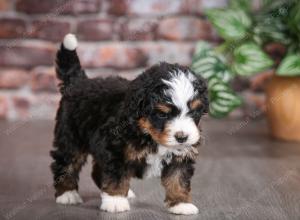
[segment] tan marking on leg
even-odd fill
[[[127,197],[128,192],[129,190],[130,182],[130,178],[128,177],[124,177],[120,180],[121,181],[117,183],[110,179],[104,180],[103,181],[102,188],[101,190],[112,196],[118,195],[122,196]]]
[[[171,207],[179,203],[184,202],[189,202],[191,201],[190,194],[190,188],[185,187],[183,183],[181,181],[181,176],[180,172],[176,172],[169,176],[167,176],[162,178],[162,184],[165,188],[166,192],[166,196],[165,201],[166,202],[168,207]]]
[[[54,186],[56,190],[55,197],[57,197],[61,195],[65,192],[67,191],[78,190],[78,176],[82,166],[86,161],[87,155],[86,153],[79,153],[74,156],[74,157],[71,164],[65,168],[65,170],[64,174],[57,179],[54,184]]]
[[[89,154],[86,153],[78,153],[74,159],[72,165],[75,171],[80,171],[82,167],[85,163],[87,159],[87,155]]]
[[[67,173],[61,176],[55,181],[54,186],[56,191],[55,193],[55,197],[57,197],[63,194],[64,192],[74,190],[78,190],[77,180],[76,182],[73,177],[69,176],[69,174]]]

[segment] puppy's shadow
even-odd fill
[[[87,209],[94,210],[99,210],[99,208],[101,204],[102,200],[101,202],[101,197],[99,194],[98,196],[94,195],[88,195],[86,196],[82,196],[83,202],[83,203],[79,205]]]

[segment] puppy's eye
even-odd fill
[[[198,108],[198,110],[193,110],[189,112],[192,117],[197,117],[201,116],[201,112]]]
[[[168,117],[167,113],[161,112],[157,112],[156,116],[161,119],[166,119]]]

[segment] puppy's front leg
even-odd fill
[[[165,202],[168,208],[168,211],[175,214],[190,215],[198,213],[198,208],[191,203],[190,190],[191,192],[191,179],[194,170],[192,162],[182,162],[178,163],[173,161],[168,165],[165,166],[162,172],[161,180],[166,192]]]

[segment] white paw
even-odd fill
[[[129,190],[127,196],[128,199],[132,199],[136,197],[135,193],[130,189]]]
[[[199,212],[198,208],[194,205],[191,203],[180,203],[174,206],[169,208],[168,211],[175,214],[187,215],[191,215],[198,214]]]
[[[67,191],[65,192],[61,195],[56,198],[56,203],[63,204],[78,204],[83,202],[80,196],[76,190],[71,190],[73,191]]]
[[[102,194],[101,192],[102,202],[100,209],[109,212],[122,212],[130,210],[130,206],[127,198],[126,197],[118,196],[111,196],[104,192]]]

